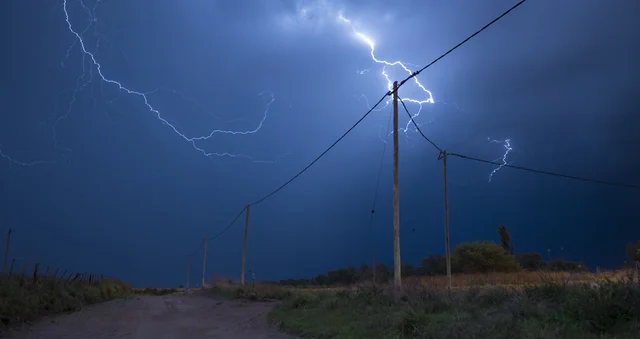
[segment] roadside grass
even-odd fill
[[[422,280],[407,284],[400,295],[393,294],[388,286],[378,287],[367,284],[361,284],[352,290],[332,291],[293,290],[268,315],[270,322],[284,331],[303,336],[321,338],[435,338],[530,338],[551,339],[558,338],[595,339],[635,338],[640,332],[640,284],[622,276],[601,278],[596,282],[579,282],[557,279],[535,284],[523,284],[516,286],[485,285],[454,289],[451,296],[439,286],[430,286]]]
[[[172,288],[157,288],[147,287],[143,289],[133,289],[132,291],[134,294],[141,295],[160,296],[172,294],[179,292],[184,291],[184,289]]]
[[[34,282],[33,279],[27,279],[21,282],[21,277],[2,275],[0,279],[0,327],[8,327],[21,323],[32,321],[41,316],[80,310],[83,306],[103,302],[130,295],[132,291],[131,286],[122,282],[112,279],[104,278],[92,283],[86,282],[68,282],[50,277],[43,277]]]
[[[259,301],[282,300],[292,296],[299,289],[268,283],[245,284],[245,287],[235,282],[227,280],[219,280],[211,287],[205,289],[206,292],[221,298],[230,300],[233,299],[245,299]]]

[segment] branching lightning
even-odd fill
[[[369,46],[371,59],[375,62],[382,65],[382,69],[381,73],[386,80],[386,89],[390,91],[393,89],[393,83],[387,71],[389,67],[393,67],[398,66],[404,70],[410,76],[413,72],[407,65],[409,64],[398,61],[389,61],[378,59],[375,54],[375,42],[368,36],[357,30],[356,25],[349,19],[344,16],[341,12],[337,17],[339,21],[349,26],[354,36]],[[406,102],[417,104],[419,108],[417,112],[413,116],[414,119],[420,115],[424,104],[434,104],[433,94],[419,81],[418,77],[414,77],[413,79],[416,86],[425,94],[425,98],[421,99],[403,97],[402,100]],[[406,134],[412,121],[410,119],[403,130]],[[376,110],[382,110],[390,104],[391,99],[386,101],[384,106]],[[363,74],[364,72],[357,71],[359,74]]]
[[[62,5],[66,26],[75,39],[68,49],[62,64],[63,68],[74,47],[79,47],[82,58],[82,73],[78,78],[66,113],[56,119],[53,126],[53,135],[55,148],[69,150],[59,146],[56,131],[58,125],[69,116],[76,100],[76,95],[85,88],[96,77],[104,84],[115,86],[121,93],[141,98],[148,110],[155,116],[159,122],[166,126],[174,133],[192,146],[197,151],[208,157],[216,156],[221,157],[246,158],[256,162],[274,162],[279,159],[273,161],[257,160],[247,155],[224,152],[206,151],[199,143],[210,139],[216,135],[248,135],[257,133],[263,126],[267,118],[271,105],[276,101],[273,93],[267,91],[257,94],[267,101],[266,106],[261,119],[254,128],[241,131],[218,129],[213,129],[206,134],[197,136],[189,136],[178,128],[176,124],[163,117],[159,109],[151,103],[150,94],[157,93],[158,90],[147,92],[137,91],[126,86],[121,82],[108,77],[96,55],[99,44],[99,39],[93,52],[89,47],[84,38],[85,34],[97,20],[95,12],[100,0],[90,9],[82,0],[77,1],[89,18],[90,23],[84,29],[80,30],[73,25],[69,13],[69,0],[63,0]],[[175,93],[182,94],[172,90]]]
[[[492,170],[492,171],[489,175],[488,181],[491,182],[492,180],[493,175],[506,165],[508,165],[507,158],[508,155],[513,149],[510,142],[510,139],[506,139],[502,141],[488,138],[489,141],[493,143],[498,143],[503,144],[504,149],[504,153],[502,157],[496,160],[496,161],[501,160],[502,164]]]
[[[27,167],[37,165],[49,163],[54,163],[50,161],[45,161],[41,160],[28,162],[18,160],[10,156],[2,151],[1,144],[0,146],[0,158],[3,158],[7,160],[11,164]]]
[[[409,75],[414,73],[409,67],[409,63],[404,63],[400,61],[389,61],[378,59],[375,54],[375,43],[372,38],[359,31],[351,19],[346,18],[341,12],[337,16],[339,22],[348,25],[355,37],[369,46],[371,59],[376,63],[382,65],[382,69],[381,73],[386,81],[386,89],[390,91],[393,89],[393,83],[387,71],[389,67],[399,66]],[[416,113],[411,116],[415,120],[420,114],[424,104],[432,104],[435,102],[432,94],[419,80],[417,76],[412,78],[415,84],[424,94],[423,99],[402,97],[402,101],[417,104],[419,108]],[[502,164],[496,168],[492,170],[487,181],[491,182],[494,174],[507,164],[507,159],[508,155],[513,149],[509,139],[502,141],[488,139],[492,142],[503,144],[505,151],[501,158]],[[410,119],[403,130],[406,136],[412,122]],[[384,106],[375,111],[384,109],[391,103],[390,99],[386,101]],[[366,101],[369,108],[370,107],[366,96],[361,95]],[[366,72],[358,70],[357,73],[362,75]],[[380,139],[386,142],[386,140],[379,135]],[[458,110],[461,109],[454,103]]]

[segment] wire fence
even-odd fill
[[[81,272],[65,269],[61,266],[46,264],[48,260],[37,260],[22,256],[14,256],[11,250],[11,238],[14,230],[9,229],[6,234],[6,241],[1,273],[0,278],[17,282],[20,286],[24,286],[28,284],[36,285],[48,281],[52,281],[58,284],[71,285],[87,284],[92,285],[98,284],[100,280],[104,279],[104,275],[96,272]]]

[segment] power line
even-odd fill
[[[475,161],[485,163],[506,167],[512,168],[525,171],[559,177],[581,181],[586,182],[590,182],[603,184],[613,186],[624,187],[629,188],[640,189],[640,186],[636,185],[606,181],[575,176],[558,173],[554,172],[539,170],[496,162],[473,157],[459,154],[455,153],[448,153],[449,156],[455,156],[461,158]]]
[[[418,75],[422,72],[480,33],[526,1],[527,0],[521,0],[521,1],[474,33],[440,56],[419,70],[413,73],[408,77],[399,83],[397,88],[395,90],[391,90],[384,94],[377,103],[366,112],[358,121],[316,158],[299,172],[280,186],[268,194],[252,203],[250,205],[255,205],[260,203],[269,198],[281,190],[301,175],[318,161],[345,137],[371,113],[388,96],[391,96],[396,91],[405,83],[412,78]],[[245,209],[244,208],[228,226],[215,236],[208,239],[214,239],[225,233],[235,222],[241,216]]]
[[[522,0],[497,17],[477,31],[465,39],[443,54],[419,70],[413,73],[408,77],[399,83],[398,90],[405,82],[418,75],[423,71],[434,64],[438,61],[446,56],[486,29],[504,17],[512,11],[528,0]]]
[[[246,209],[246,205],[236,216],[227,227],[222,230],[215,235],[211,237],[208,238],[208,240],[213,240],[218,238],[219,237],[232,227],[235,223],[245,211]]]
[[[302,174],[318,161],[345,137],[349,133],[367,117],[385,98],[390,92],[388,92],[371,108],[351,127],[340,137],[334,142],[323,152],[310,163],[299,172],[280,186],[263,197],[250,204],[251,205],[255,205],[260,203],[277,193]],[[210,240],[214,240],[222,235],[231,228],[244,212],[246,209],[246,205],[236,216],[227,227],[222,230],[214,236],[207,238]]]
[[[448,153],[448,155],[485,163],[496,165],[503,167],[508,167],[516,169],[535,173],[548,175],[570,179],[587,182],[597,183],[614,186],[640,189],[640,186],[623,183],[619,183],[587,178],[574,176],[553,172],[533,169],[519,166],[506,164],[468,156],[455,153]],[[399,98],[406,112],[410,118],[412,123],[425,140],[426,140],[435,148],[440,152],[438,160],[442,159],[443,150],[432,141],[422,132],[405,105],[403,101]]]
[[[419,70],[413,73],[408,77],[399,83],[397,89],[388,91],[371,109],[337,140],[327,149],[322,153],[313,161],[296,175],[279,187],[254,203],[252,205],[262,202],[279,191],[303,173],[322,157],[351,131],[383,101],[386,96],[390,96],[402,86],[407,81],[416,76],[458,48],[493,24],[501,19],[513,10],[528,0],[522,0],[497,17],[477,31],[447,51]]]
[[[411,121],[416,128],[418,132],[422,135],[422,137],[426,140],[435,148],[441,153],[444,151],[438,146],[424,134],[413,118],[413,117],[406,106],[403,100],[398,96],[398,98],[404,108],[405,111],[409,117]]]
[[[258,204],[272,196],[281,190],[297,178],[307,170],[319,160],[327,153],[358,125],[384,100],[386,96],[390,95],[391,92],[387,92],[381,98],[375,105],[371,108],[351,127],[341,136],[334,142],[323,152],[304,168],[290,179],[280,186],[262,198],[251,204],[252,205]]]

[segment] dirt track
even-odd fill
[[[158,339],[171,338],[184,339],[207,338],[295,338],[267,326],[266,314],[275,303],[262,302],[222,301],[196,291],[168,296],[147,296],[131,297],[89,307],[75,313],[46,318],[31,326],[25,326],[17,331],[0,337],[14,339],[52,339],[56,338],[75,339],[127,338],[144,339]]]

